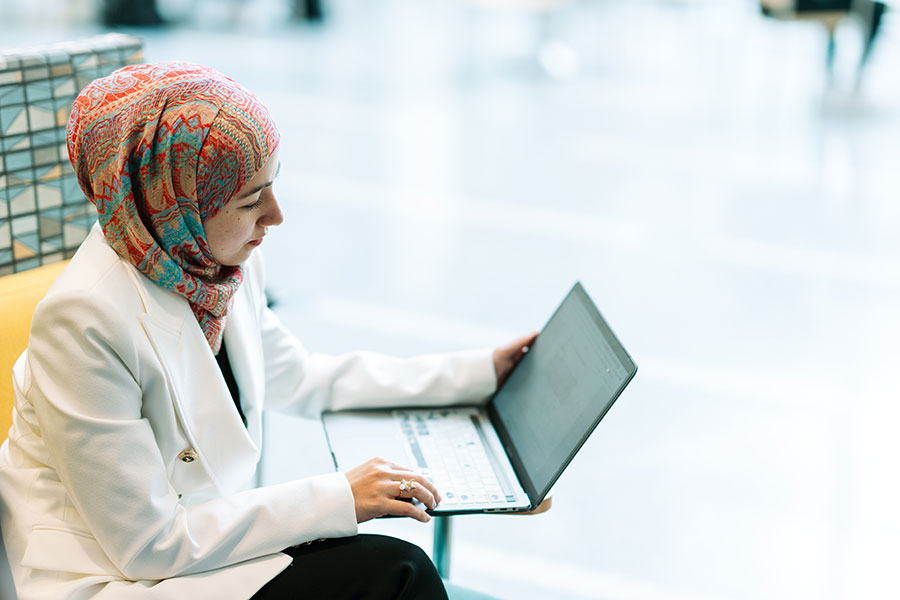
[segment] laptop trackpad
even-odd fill
[[[415,465],[410,464],[401,436],[401,432],[396,422],[382,411],[365,412],[326,413],[323,418],[330,447],[338,470],[345,471],[376,457],[375,451],[382,458],[414,471]]]

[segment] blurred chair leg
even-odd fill
[[[861,8],[857,11],[857,15],[861,22],[863,30],[863,48],[858,65],[856,76],[855,89],[858,93],[862,86],[862,80],[865,67],[871,55],[875,40],[880,28],[883,16],[886,10],[885,2],[873,1],[863,3]]]
[[[834,68],[834,63],[836,48],[835,36],[834,31],[828,30],[828,36],[826,54],[826,64],[827,74],[829,82],[833,80]]]
[[[292,17],[309,22],[320,22],[324,20],[324,13],[322,0],[294,0],[292,13]]]
[[[450,538],[452,533],[451,522],[452,517],[447,516],[443,517],[434,517],[433,550],[432,554],[434,563],[439,574],[443,579],[448,579],[450,570]]]
[[[886,10],[886,5],[882,2],[872,2],[871,7],[867,14],[863,15],[864,19],[865,42],[860,62],[860,68],[862,68],[868,60],[876,37],[880,29],[883,16]]]

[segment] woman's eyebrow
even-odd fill
[[[263,189],[272,185],[280,172],[281,166],[280,161],[275,175],[273,179],[250,190],[238,198],[239,199],[245,198],[262,190]]]

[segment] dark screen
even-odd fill
[[[493,399],[494,409],[534,489],[540,494],[545,493],[636,371],[636,367],[580,285],[576,284],[541,332],[537,340]]]

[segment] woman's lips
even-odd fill
[[[253,246],[258,246],[262,243],[263,239],[263,237],[258,238],[258,239],[250,241],[249,244]]]

